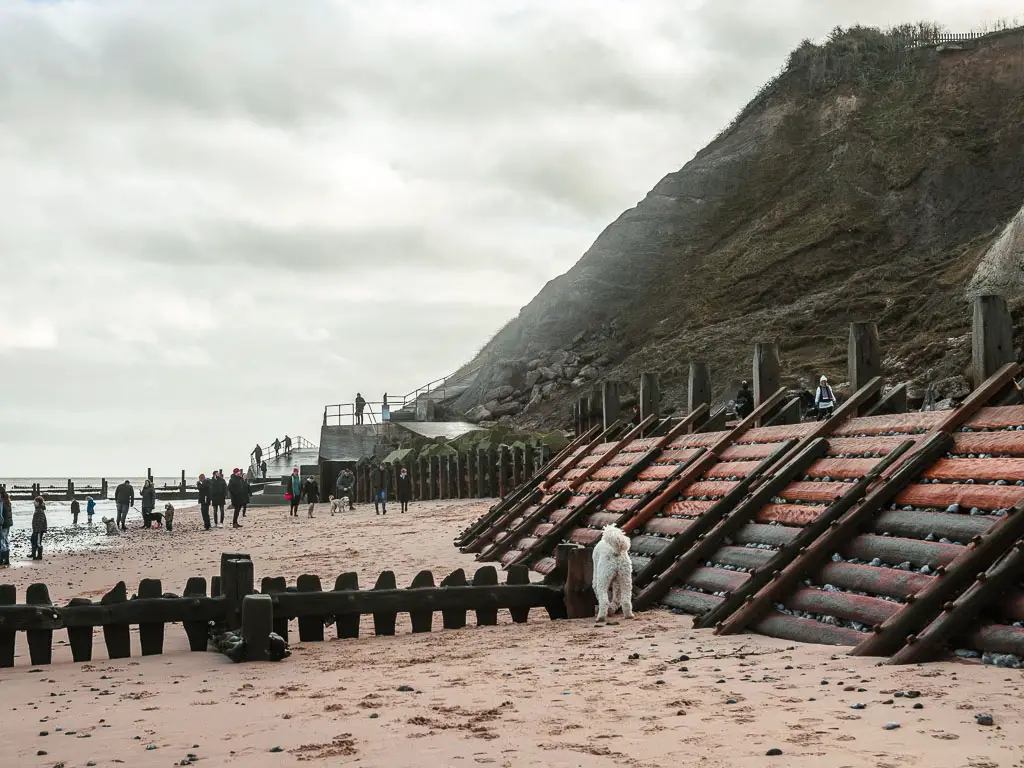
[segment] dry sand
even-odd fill
[[[30,667],[23,640],[14,669],[0,670],[0,751],[6,764],[20,766],[173,766],[195,754],[199,766],[361,765],[366,766],[700,766],[704,768],[759,766],[906,766],[1000,768],[1024,765],[1022,672],[959,662],[893,669],[822,646],[799,646],[754,635],[724,638],[690,628],[688,618],[656,610],[613,627],[595,628],[589,621],[551,622],[537,610],[527,625],[512,624],[442,632],[438,615],[431,634],[411,635],[400,617],[398,637],[373,638],[370,619],[363,620],[364,638],[302,645],[292,623],[293,656],[280,663],[236,665],[217,653],[189,653],[181,626],[168,626],[164,656],[107,661],[99,630],[92,664],[73,664],[61,632],[52,667]],[[21,596],[31,581],[47,582],[56,603],[77,595],[97,597],[121,578],[133,589],[141,577],[162,577],[165,590],[180,592],[188,576],[215,574],[221,551],[249,552],[258,576],[318,573],[329,589],[338,572],[357,570],[362,586],[371,586],[381,568],[393,568],[404,585],[422,568],[431,568],[438,580],[454,567],[476,568],[450,545],[457,532],[485,508],[480,503],[436,503],[415,505],[409,514],[377,518],[365,507],[333,520],[322,506],[313,520],[290,521],[281,509],[253,509],[242,530],[199,531],[194,512],[182,511],[174,534],[134,530],[103,551],[57,556],[0,574],[0,581],[16,582]],[[976,725],[977,712],[992,713],[995,727]],[[920,691],[920,698],[896,697],[894,691]],[[772,747],[783,750],[780,757],[765,756]]]

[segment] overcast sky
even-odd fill
[[[680,167],[727,123],[804,37],[819,39],[837,24],[888,24],[929,19],[963,32],[1020,12],[1014,1],[683,0],[432,0],[272,0],[0,0],[0,477],[174,473],[242,463],[253,445],[287,431],[317,440],[323,404],[406,392],[461,365],[550,279],[570,268],[606,224],[639,200],[663,175]]]

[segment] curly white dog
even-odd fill
[[[621,606],[624,618],[632,618],[632,566],[629,556],[630,540],[617,526],[609,525],[604,528],[601,538],[593,549],[593,571],[592,586],[598,601],[598,609],[597,622],[603,622]]]

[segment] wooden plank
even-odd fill
[[[375,635],[380,636],[394,636],[398,610],[392,610],[382,609],[381,604],[386,602],[380,598],[386,593],[393,594],[398,593],[396,577],[393,571],[387,570],[381,572],[370,594],[377,599],[372,611]],[[358,598],[366,596],[366,592],[358,593],[343,593],[338,597],[349,598],[346,602],[358,603]],[[421,604],[419,599],[415,599],[412,605],[419,608]],[[349,612],[364,613],[368,611],[349,609]],[[419,594],[411,596],[415,598],[420,598]],[[403,590],[404,594],[409,595],[408,591]]]
[[[8,629],[4,623],[0,622],[0,668],[10,668],[14,666],[15,653],[16,633],[13,629]],[[0,607],[13,606],[17,603],[16,586],[3,583],[0,587]]]
[[[139,624],[139,634],[142,656],[162,654],[163,648],[165,626],[163,622],[145,622]],[[163,593],[161,581],[157,579],[143,579],[140,583],[137,595],[139,599],[161,598]]]
[[[36,665],[50,664],[52,660],[52,643],[53,629],[35,629],[26,632],[31,664]],[[26,605],[48,607],[52,605],[47,586],[41,583],[34,583],[29,585],[26,591]]]
[[[507,570],[506,575],[506,586],[530,585],[529,569],[524,566],[511,565]],[[530,606],[518,606],[509,608],[510,615],[514,623],[524,623],[528,622]]]
[[[651,605],[658,594],[664,594],[673,583],[685,581],[687,575],[708,560],[723,562],[720,556],[720,550],[725,548],[725,540],[748,523],[758,508],[762,506],[795,476],[805,471],[807,466],[827,450],[827,441],[819,439],[807,444],[802,451],[794,456],[770,478],[764,481],[747,497],[731,508],[723,506],[720,512],[716,511],[717,521],[712,519],[690,528],[679,538],[693,541],[692,546],[686,551],[637,597],[637,603],[643,597],[643,605]],[[762,556],[763,551],[740,548],[742,554]]]
[[[255,594],[249,594],[243,600],[241,618],[241,634],[245,644],[245,657],[247,661],[265,661],[270,659],[270,636],[273,630],[273,605],[271,595]]]
[[[972,479],[975,483],[1003,480],[1013,483],[1024,478],[1024,458],[988,458],[984,459],[954,458],[952,459],[940,459],[923,473],[925,478],[947,481]]]
[[[1024,456],[1024,432],[1012,431],[990,432],[957,432],[954,436],[954,452],[958,454],[980,454]]]
[[[1013,339],[1013,322],[1006,298],[1000,295],[991,294],[974,297],[972,324],[972,361],[973,379],[975,383],[986,380],[995,372],[1007,364],[1011,364],[1016,360]]]
[[[189,642],[190,650],[194,652],[207,650],[208,644],[208,625],[206,621],[193,619],[182,621],[183,627]],[[190,577],[187,581],[182,594],[182,602],[191,602],[191,598],[206,598],[207,586],[205,577]],[[287,640],[287,622],[285,622],[285,633],[283,637]]]
[[[478,556],[479,560],[485,561],[498,559],[510,549],[512,545],[553,509],[563,504],[571,495],[571,491],[564,489],[550,496],[545,502],[537,506],[534,510],[523,516],[522,521],[513,528],[509,528],[503,538],[494,542]],[[483,534],[478,541],[484,539]]]
[[[432,628],[433,611],[428,608],[426,609],[414,610],[409,611],[413,633],[421,633],[430,632]],[[415,589],[432,588],[435,586],[434,579],[432,572],[428,570],[421,570],[414,578],[408,589]]]
[[[129,623],[126,621],[122,623],[110,624],[104,623],[102,628],[109,659],[129,658],[131,653],[130,632]],[[114,607],[120,604],[127,603],[127,591],[125,582],[121,581],[101,598],[100,605]],[[91,607],[86,607],[74,609],[78,612]]]
[[[88,662],[92,660],[93,640],[93,627],[71,627],[67,628],[68,640],[72,652],[73,662]],[[87,598],[73,598],[68,603],[68,607],[91,605],[92,601]]]
[[[443,629],[460,629],[465,628],[467,622],[466,615],[467,612],[465,608],[450,608],[442,610]],[[466,588],[468,584],[464,570],[460,568],[455,570],[443,579],[441,583],[441,587],[461,587]]]
[[[581,451],[570,458],[547,477],[541,484],[541,488],[545,490],[552,488],[554,484],[560,481],[566,474],[577,466],[581,460],[599,446],[609,437],[619,430],[620,424],[616,422],[593,438]]]
[[[264,577],[261,582],[261,594],[267,594],[282,593],[287,591],[287,582],[285,577]],[[288,619],[285,617],[274,616],[273,621],[273,632],[278,635],[287,643],[289,626]],[[203,588],[203,594],[205,594],[205,582]]]
[[[1024,541],[1017,543],[1011,550],[984,573],[978,574],[973,584],[957,599],[943,605],[941,614],[916,636],[915,642],[905,645],[889,659],[889,664],[906,664],[930,661],[940,656],[947,642],[973,628],[982,612],[1008,591],[1019,586],[1024,574]]]
[[[806,576],[820,568],[835,550],[853,538],[905,487],[916,480],[921,472],[937,457],[945,453],[952,441],[947,433],[934,433],[920,446],[910,460],[903,462],[895,472],[868,493],[858,505],[848,511],[810,544],[798,551],[796,557],[780,572],[772,574],[773,579],[740,608],[722,620],[715,630],[717,634],[733,634],[755,625],[772,610],[772,606],[797,587]]]
[[[355,639],[359,637],[360,627],[360,614],[349,612],[335,612],[336,630],[338,639]],[[358,573],[354,572],[347,572],[339,575],[336,580],[333,591],[345,593],[359,591]],[[287,623],[287,616],[282,619]],[[275,615],[275,621],[280,620]]]
[[[300,615],[298,619],[299,642],[322,642],[324,638],[324,615]],[[302,574],[297,578],[296,587],[298,593],[318,593],[323,590],[319,576],[312,574]]]
[[[921,629],[936,616],[944,604],[972,584],[977,574],[989,568],[1003,552],[1024,534],[1024,502],[1012,508],[1004,517],[999,518],[988,532],[977,539],[969,546],[926,587],[915,595],[913,601],[907,604],[854,649],[850,654],[858,656],[892,655],[906,642],[911,645],[917,640],[913,633]]]
[[[694,626],[704,628],[715,626],[738,608],[771,581],[774,576],[798,557],[800,553],[820,536],[836,521],[863,498],[875,480],[913,446],[913,440],[906,440],[855,483],[851,484],[846,494],[821,511],[813,521],[809,523],[787,544],[773,554],[764,567],[751,574],[742,587],[736,590],[710,613],[695,620]]]
[[[902,383],[888,390],[871,408],[866,411],[865,416],[888,415],[906,413],[908,405],[908,396],[906,383]]]
[[[497,569],[492,566],[482,566],[476,570],[472,579],[472,585],[479,587],[493,587],[499,585]],[[477,626],[492,626],[497,625],[498,619],[498,612],[497,608],[481,608],[475,610]]]
[[[559,544],[558,554],[566,559],[566,571],[564,591],[566,618],[571,619],[594,617],[597,602],[592,587],[592,558],[589,549],[571,544]]]

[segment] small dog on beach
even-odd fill
[[[592,586],[598,601],[597,623],[601,623],[607,620],[609,613],[613,614],[621,607],[625,619],[633,618],[632,607],[632,566],[629,556],[630,540],[617,526],[609,525],[604,528],[601,538],[593,549],[593,571]]]
[[[117,525],[116,520],[104,517],[100,519],[106,525],[106,536],[119,536],[121,532]]]
[[[349,498],[345,496],[337,498],[333,495],[329,497],[330,503],[330,513],[332,516],[336,513],[342,513],[349,505]]]

